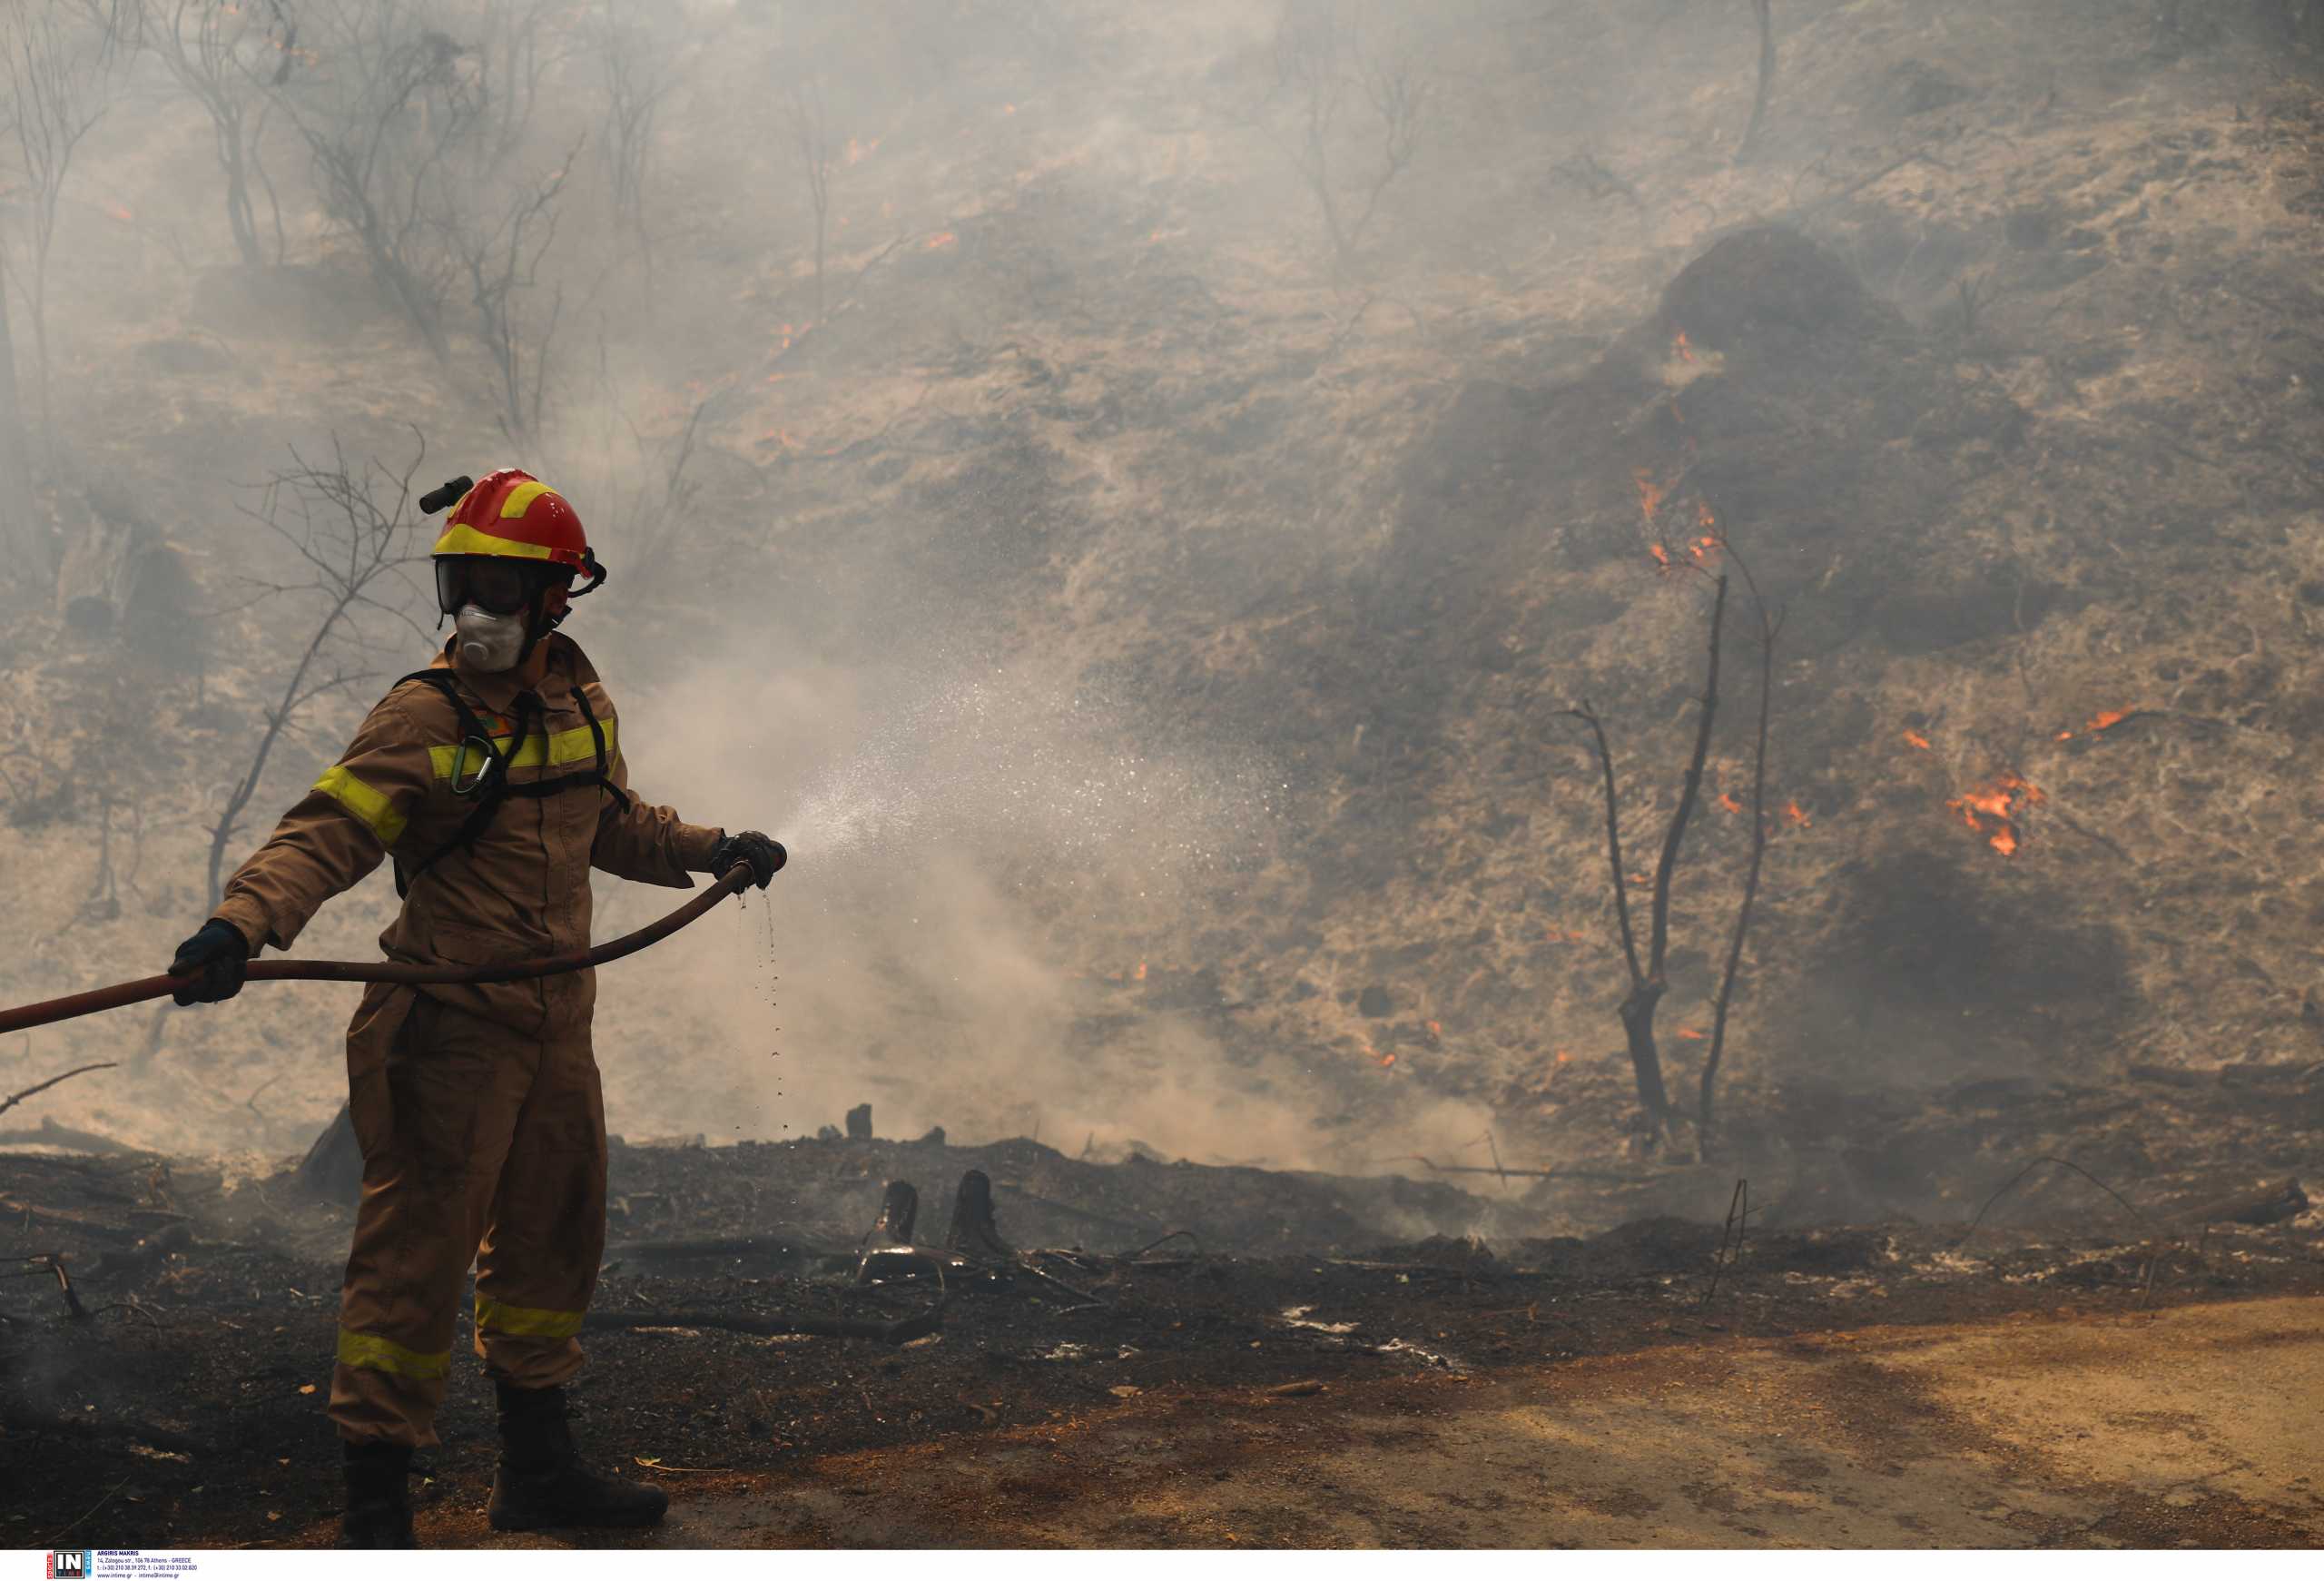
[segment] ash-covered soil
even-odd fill
[[[1949,1325],[2020,1313],[2126,1314],[2260,1295],[2324,1295],[2324,1213],[2262,1225],[2191,1222],[2133,1181],[2142,1226],[2106,1226],[2114,1206],[2032,1180],[1992,1207],[1972,1235],[1967,1220],[1764,1227],[1784,1214],[1755,1210],[1738,1250],[1720,1221],[1656,1213],[1590,1235],[1541,1230],[1649,1191],[1654,1179],[1552,1181],[1497,1200],[1432,1181],[1341,1178],[1156,1162],[1088,1163],[1023,1140],[989,1147],[821,1140],[723,1148],[621,1147],[614,1153],[612,1240],[595,1311],[635,1327],[587,1335],[593,1363],[576,1391],[582,1428],[597,1456],[691,1497],[803,1469],[831,1454],[1004,1438],[1145,1398],[1237,1391],[1264,1401],[1424,1378],[1494,1380],[1588,1357],[1885,1325]],[[19,1542],[161,1546],[310,1541],[336,1511],[339,1451],[323,1413],[346,1210],[305,1202],[289,1173],[228,1178],[215,1162],[145,1155],[0,1157],[0,1208],[16,1280],[0,1305],[0,1457],[8,1467],[5,1522]],[[973,1169],[992,1181],[1000,1231],[1021,1257],[980,1249],[937,1281],[891,1258],[862,1283],[860,1258],[890,1180],[921,1188],[917,1242],[942,1244],[957,1181]],[[494,1449],[488,1388],[466,1349],[465,1321],[438,1448],[426,1455],[425,1520],[464,1526],[488,1489]],[[893,1324],[904,1342],[739,1332],[801,1316]]]

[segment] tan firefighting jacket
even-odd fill
[[[508,795],[474,844],[444,855],[418,875],[380,945],[390,961],[469,964],[526,958],[584,947],[590,942],[592,867],[642,883],[691,888],[690,872],[706,871],[721,830],[685,824],[673,811],[586,783],[547,796]],[[389,855],[408,873],[455,838],[475,805],[458,792],[478,775],[482,749],[462,743],[457,709],[434,686],[406,681],[374,707],[346,751],[229,881],[217,914],[252,944],[287,947],[326,900],[358,883]],[[604,735],[608,780],[625,792],[627,775],[615,711],[588,659],[568,637],[548,635],[547,676],[537,689],[543,709],[520,745],[511,736],[520,687],[511,677],[453,669],[448,647],[431,667],[450,672],[509,760],[509,785],[594,771],[596,739],[575,696],[581,692]],[[527,982],[419,989],[440,1002],[489,1019],[518,1036],[550,1037],[586,1025],[594,1002],[594,973],[586,972]],[[350,1075],[361,1082],[367,1046],[383,1058],[413,991],[372,984],[350,1034]]]

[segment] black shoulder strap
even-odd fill
[[[610,777],[608,754],[605,731],[590,707],[586,694],[586,685],[576,683],[573,688],[575,701],[592,735],[595,752],[594,783],[609,793],[625,815],[633,805],[630,797]]]
[[[594,786],[609,792],[625,813],[632,804],[628,795],[612,782],[606,732],[591,708],[582,685],[573,687],[575,701],[592,735],[595,756],[594,772],[570,775],[511,786],[507,776],[515,753],[521,750],[537,723],[546,737],[546,708],[536,693],[518,693],[510,750],[503,753],[493,732],[470,707],[448,671],[432,667],[403,677],[396,685],[415,681],[437,688],[454,707],[460,737],[453,762],[454,794],[477,798],[470,813],[449,840],[409,869],[399,858],[394,868],[399,895],[408,894],[410,884],[445,856],[472,845],[489,826],[501,803],[512,795],[536,800],[568,790]],[[469,747],[477,747],[483,760],[476,778],[461,788],[460,778]]]
[[[489,825],[508,791],[507,776],[511,754],[501,751],[493,732],[468,705],[450,673],[438,667],[406,675],[396,685],[416,682],[431,687],[442,694],[455,710],[458,736],[452,776],[455,794],[476,796],[475,805],[452,838],[409,868],[399,858],[394,866],[399,896],[408,894],[410,884],[445,856],[473,845]],[[480,753],[484,763],[465,791],[460,788],[460,775],[471,746]],[[526,737],[524,699],[527,695],[520,695],[511,751],[521,748]]]

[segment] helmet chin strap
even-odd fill
[[[547,609],[547,597],[554,585],[545,582],[527,606],[527,636],[516,661],[519,667],[527,661],[540,640],[558,627],[570,612],[570,608],[554,614]]]

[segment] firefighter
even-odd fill
[[[475,1347],[497,1388],[501,1453],[487,1515],[496,1529],[654,1525],[667,1507],[660,1489],[595,1474],[576,1456],[563,1388],[582,1365],[579,1332],[596,1277],[605,1237],[606,1136],[590,1033],[595,980],[587,972],[491,986],[369,986],[346,1038],[351,1120],[364,1161],[362,1189],[342,1292],[330,1412],[345,1443],[346,1543],[363,1547],[412,1544],[408,1474],[415,1448],[433,1445],[462,1290],[473,1262]],[[689,874],[748,864],[763,889],[783,858],[766,835],[697,826],[631,794],[617,715],[589,659],[557,627],[576,598],[605,582],[572,505],[525,471],[506,469],[468,488],[433,548],[438,603],[456,629],[429,668],[403,678],[371,711],[347,750],[231,878],[215,914],[178,950],[171,973],[200,974],[179,1003],[231,998],[261,946],[288,947],[321,904],[389,859],[403,904],[379,942],[391,961],[463,965],[540,956],[588,944],[593,866],[636,882],[691,888]]]

